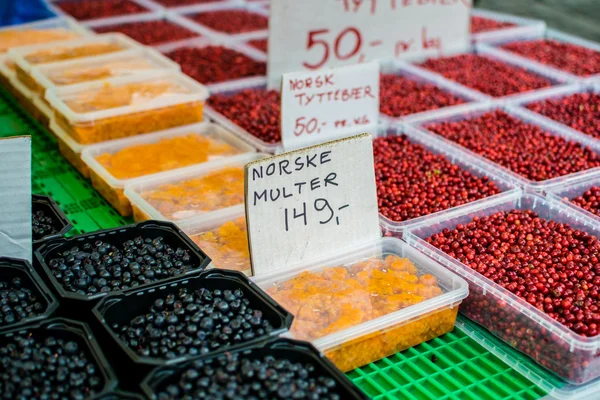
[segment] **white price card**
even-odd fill
[[[245,169],[245,200],[247,225],[253,276],[260,276],[312,259],[350,249],[380,237],[372,144],[372,135],[362,134],[258,160],[248,164]]]
[[[278,89],[283,73],[306,70],[314,70],[375,60],[385,61],[398,58],[464,51],[468,48],[470,20],[471,0],[277,0],[271,2],[269,33],[268,69],[269,88]]]
[[[0,256],[24,259],[31,262],[32,254],[32,227],[31,223],[32,217],[31,178],[31,138],[27,136],[0,139],[0,203],[3,207],[0,211]]]
[[[379,111],[379,62],[368,63],[316,71],[288,73],[283,75],[281,91],[281,130],[284,150],[292,150],[328,141],[363,132],[374,132],[378,123]]]

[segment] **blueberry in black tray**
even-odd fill
[[[141,386],[151,399],[163,400],[254,399],[337,399],[341,400],[368,399],[365,395],[310,344],[286,339],[278,339],[231,352],[222,352],[210,358],[192,360],[173,368],[160,368],[148,377]]]
[[[0,335],[0,392],[5,399],[67,399],[72,400],[95,399],[99,395],[114,388],[117,382],[112,371],[87,328],[84,324],[63,319],[52,319],[44,322],[9,331]]]
[[[38,195],[32,195],[32,239],[35,244],[47,239],[62,237],[73,227],[70,222],[51,197]]]
[[[42,282],[38,274],[34,271],[26,260],[0,257],[0,330],[10,329],[28,323],[46,318],[54,312],[58,305],[54,297]]]
[[[224,349],[234,349],[246,345],[259,342],[287,331],[293,319],[292,315],[283,309],[243,274],[235,271],[210,270],[200,273],[196,276],[183,278],[136,291],[107,297],[94,308],[93,312],[109,332],[112,337],[135,363],[154,365],[167,365],[185,361],[193,357],[209,355]]]
[[[211,259],[171,222],[147,221],[142,223],[114,229],[99,231],[66,239],[56,239],[45,242],[35,253],[36,259],[61,298],[80,300],[96,300],[110,292],[119,292],[137,288],[174,277],[205,269]]]

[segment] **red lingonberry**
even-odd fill
[[[539,40],[524,41],[509,43],[502,46],[505,49],[541,63],[552,66],[575,75],[585,77],[597,74],[600,74],[600,53],[599,51],[569,43],[546,39],[547,40]]]
[[[600,187],[596,186],[592,186],[581,195],[573,198],[570,201],[574,204],[593,214],[600,216]]]
[[[573,128],[596,138],[600,138],[600,94],[594,93],[578,93],[560,98],[543,100],[539,102],[527,104],[527,108],[542,115],[567,125]]]
[[[230,34],[235,34],[268,29],[268,18],[259,14],[243,10],[234,10],[224,10],[205,12],[193,15],[189,17],[195,21],[213,30]]]
[[[507,64],[497,60],[480,55],[472,54],[464,54],[455,56],[430,59],[422,63],[421,66],[440,74],[449,79],[494,97],[499,97],[546,87],[553,85],[548,79],[530,72],[523,68]]]
[[[483,17],[471,16],[471,26],[470,30],[472,34],[497,30],[516,26],[514,23],[486,18]]]
[[[400,222],[430,214],[474,201],[499,193],[500,191],[496,184],[487,177],[478,177],[450,162],[445,156],[431,152],[421,145],[412,142],[404,135],[375,138],[373,142],[374,158],[379,210],[381,214],[394,221]]]
[[[156,2],[164,6],[169,8],[189,5],[200,4],[205,4],[209,3],[222,2],[226,0],[153,0]]]
[[[251,46],[266,53],[268,52],[268,39],[257,39],[255,40],[251,40],[247,43]]]
[[[281,141],[280,124],[280,111],[281,97],[279,92],[274,90],[258,89],[247,89],[231,94],[216,94],[211,96],[208,101],[209,105],[229,119],[234,123],[247,131],[252,135],[268,143],[276,143]]]
[[[148,9],[130,0],[64,0],[53,4],[66,13],[79,20],[86,20],[99,18],[103,18],[121,15],[140,13],[149,11]]]
[[[120,32],[145,45],[154,45],[200,36],[200,35],[174,23],[166,20],[154,20],[152,21],[147,21],[105,26],[94,28],[98,33],[113,32]]]
[[[541,181],[593,168],[600,166],[600,155],[576,142],[567,140],[544,130],[538,126],[526,123],[500,110],[495,110],[473,118],[458,121],[427,124],[426,128],[494,162],[499,164],[528,179],[535,181]]]
[[[409,79],[405,77],[391,74],[382,74],[380,80],[380,112],[392,117],[399,117],[425,111],[433,110],[453,105],[464,103],[464,101],[448,92],[441,89],[433,84],[427,83],[422,83]]]

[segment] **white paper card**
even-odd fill
[[[284,150],[292,150],[345,137],[354,134],[374,131],[377,125],[379,114],[379,62],[368,63],[316,71],[288,73],[283,75],[281,93],[281,130]]]
[[[0,256],[25,259],[31,262],[32,254],[32,238],[31,215],[32,206],[31,187],[31,137],[15,137],[13,138],[0,139],[0,203],[2,207],[0,211]]]
[[[246,181],[245,200],[247,224],[252,267],[254,275],[258,276],[332,253],[354,248],[358,245],[375,240],[380,237],[371,134],[363,134],[278,155],[253,162],[246,166]]]
[[[314,70],[375,60],[389,60],[397,58],[432,55],[447,52],[466,51],[469,44],[469,36],[471,0],[277,0],[271,2],[270,11],[268,66],[269,88],[274,89],[279,88],[283,73],[306,70]]]

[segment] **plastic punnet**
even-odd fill
[[[196,123],[202,121],[204,103],[209,94],[207,88],[187,76],[169,71],[160,71],[150,76],[137,76],[113,78],[103,82],[95,82],[73,88],[52,89],[47,91],[46,98],[53,108],[56,122],[71,136],[81,144],[88,144]]]
[[[82,152],[85,146],[77,142],[62,129],[55,121],[51,120],[49,127],[49,131],[53,134],[56,139],[59,151],[63,156],[79,173],[86,178],[88,178],[90,174],[88,166],[83,161],[81,157]]]
[[[53,222],[53,227],[56,231],[56,233],[46,236],[39,240],[34,240],[32,245],[36,246],[46,240],[63,237],[73,226],[53,199],[48,196],[36,195],[32,195],[32,213],[36,213],[38,211],[43,211],[45,215],[51,217]]]
[[[228,162],[246,153],[252,153],[256,150],[218,125],[211,123],[200,123],[191,125],[187,125],[162,131],[106,142],[86,147],[81,154],[81,159],[88,168],[93,187],[122,215],[127,216],[132,214],[131,204],[124,194],[125,185],[136,178],[156,176],[166,172],[196,165],[201,165],[214,167]],[[230,154],[216,154],[209,155],[209,159],[203,163],[177,166],[177,159],[172,159],[170,163],[173,168],[153,173],[149,173],[128,178],[117,178],[97,158],[107,154],[113,155],[129,148],[157,143],[161,141],[191,136],[209,139],[212,143],[226,146]],[[145,155],[139,153],[140,158]],[[168,153],[166,147],[164,153]]]
[[[294,301],[283,293],[294,292],[285,283],[297,277],[303,278],[305,283],[309,282],[308,274],[328,271],[331,275],[325,273],[322,284],[328,287],[340,287],[340,298],[327,300],[333,302],[350,304],[359,308],[362,301],[366,302],[367,311],[374,308],[373,302],[377,292],[374,287],[362,292],[354,290],[352,285],[335,279],[345,269],[349,275],[357,263],[375,259],[384,259],[388,257],[407,258],[415,267],[411,274],[420,276],[429,275],[427,279],[436,281],[440,291],[432,297],[404,307],[399,306],[407,299],[398,299],[387,314],[354,321],[349,324],[344,324],[341,330],[335,326],[335,322],[327,327],[332,333],[312,335],[296,332],[295,324],[288,335],[294,339],[309,340],[333,362],[341,371],[348,371],[416,345],[453,330],[459,304],[468,294],[467,283],[435,261],[425,256],[396,238],[382,238],[375,242],[365,244],[350,253],[331,255],[326,258],[279,270],[268,275],[252,278],[258,285],[281,302]],[[295,316],[300,328],[305,328],[303,319],[312,317],[317,324],[327,321],[327,311],[317,309],[312,311],[310,305],[307,310],[302,310],[302,314]],[[386,271],[391,272],[393,267],[373,266],[358,273],[352,281],[376,277],[376,275],[387,276]],[[305,297],[315,296],[318,291],[318,286],[306,287],[300,290],[306,290]],[[361,312],[355,309],[350,315],[357,317]],[[289,296],[303,296],[300,292]]]
[[[442,215],[410,228],[403,238],[406,242],[452,271],[469,281],[469,297],[462,303],[461,312],[467,317],[482,325],[505,342],[517,347],[521,351],[568,382],[579,385],[600,376],[600,358],[598,354],[600,347],[600,337],[585,337],[577,334],[520,298],[467,266],[427,243],[425,239],[445,229],[453,229],[459,224],[466,224],[476,217],[488,216],[501,211],[520,210],[533,210],[542,218],[568,224],[573,228],[585,231],[595,236],[600,236],[600,226],[594,221],[551,199],[546,200],[538,195],[525,193],[516,193],[508,197],[473,206],[458,213]],[[527,329],[528,340],[518,335],[519,328]]]
[[[585,215],[586,216],[600,224],[600,216],[594,214],[571,202],[570,200],[582,195],[589,189],[592,187],[596,187],[600,186],[600,172],[594,174],[590,174],[578,180],[571,181],[568,183],[555,188],[547,193],[546,197],[554,201]]]
[[[541,127],[545,131],[570,141],[576,142],[590,148],[596,153],[600,153],[600,144],[587,143],[581,139],[581,135],[576,135],[553,124],[548,124],[534,113],[526,112],[518,107],[499,104],[475,104],[457,112],[440,113],[432,118],[425,118],[412,121],[406,129],[410,132],[415,129],[419,131],[431,140],[437,140],[456,149],[458,157],[466,160],[479,159],[488,170],[510,181],[529,192],[533,192],[542,194],[567,182],[578,179],[600,170],[599,167],[541,181],[534,181],[520,175],[456,143],[426,129],[426,125],[449,121],[459,121],[477,117],[485,113],[496,110],[501,110],[521,121]]]

